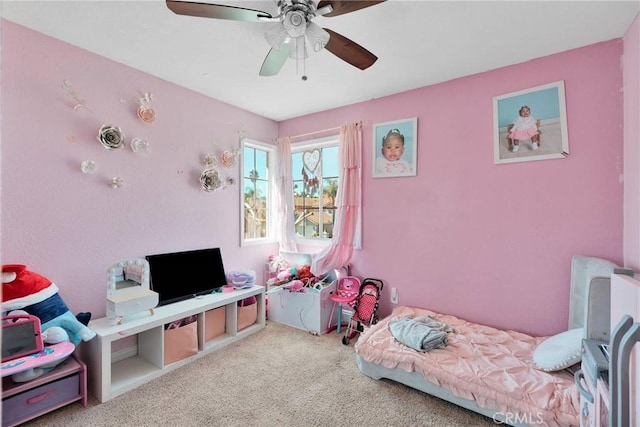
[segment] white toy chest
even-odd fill
[[[328,285],[321,290],[310,288],[304,293],[298,292],[291,292],[284,289],[268,293],[268,320],[280,323],[317,334],[326,334],[330,328],[329,320],[333,303],[329,298],[332,293],[336,291],[336,283],[335,279],[330,285]],[[331,324],[331,328],[336,326],[336,309]]]

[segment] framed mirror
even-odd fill
[[[130,288],[139,287],[146,289],[150,289],[149,282],[150,272],[148,262],[144,259],[138,258],[120,261],[109,268],[107,277],[108,283],[108,294],[121,290]]]
[[[159,298],[158,294],[150,289],[150,269],[148,261],[142,258],[134,258],[120,261],[110,266],[107,272],[107,317],[114,320],[114,323],[122,323],[123,316],[134,313],[149,310],[153,316],[153,308],[157,306]]]

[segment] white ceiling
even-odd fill
[[[327,51],[311,54],[304,64],[289,59],[277,77],[259,77],[258,73],[269,47],[263,37],[263,32],[273,24],[242,22],[176,15],[167,8],[164,0],[118,1],[51,1],[3,0],[0,4],[0,15],[6,19],[219,100],[277,121],[397,93],[623,36],[640,9],[639,1],[412,1],[392,0],[351,13],[333,17],[315,17],[314,23],[340,33],[374,53],[379,59],[371,68],[362,71],[344,62]],[[277,9],[275,0],[206,0],[210,2],[262,10],[276,16]]]

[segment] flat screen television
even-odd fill
[[[214,290],[226,285],[226,278],[220,248],[207,248],[180,252],[150,255],[146,256],[150,270],[150,281],[151,289],[159,294],[159,305],[164,305],[210,293]]]

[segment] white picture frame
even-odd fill
[[[382,178],[416,176],[417,172],[417,117],[373,124],[372,159],[372,174],[373,178]],[[388,148],[384,148],[386,143]],[[399,156],[397,150],[400,149]],[[390,145],[394,145],[393,149]]]
[[[569,147],[567,127],[565,93],[563,80],[502,95],[493,98],[494,133],[494,164],[565,158],[569,153]],[[521,114],[527,114],[524,107],[528,108],[530,116],[535,119],[538,134],[528,139],[521,139],[511,138],[509,131]]]

